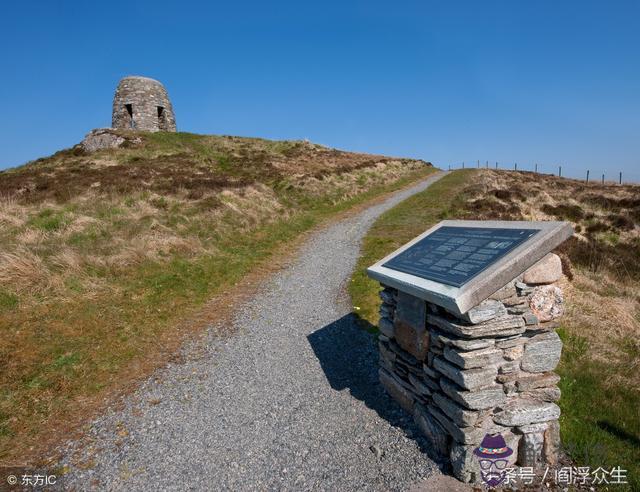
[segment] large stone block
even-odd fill
[[[414,420],[430,444],[430,448],[437,456],[441,457],[448,456],[450,447],[451,439],[449,434],[442,426],[426,409],[423,404],[417,403],[414,409]]]
[[[537,432],[542,433],[548,428],[549,422],[541,422],[543,423],[528,424],[517,427],[517,431],[522,434],[529,433],[535,433]]]
[[[505,359],[508,361],[516,361],[522,358],[524,353],[524,349],[523,344],[518,344],[511,347],[505,348],[503,351],[504,360]]]
[[[455,350],[450,347],[445,347],[444,352],[444,357],[458,366],[465,369],[480,368],[491,365],[495,365],[502,361],[502,350],[491,348],[469,351],[461,351]]]
[[[450,337],[448,337],[436,330],[430,330],[432,338],[444,346],[450,346],[453,348],[463,351],[468,351],[477,350],[494,346],[495,340],[490,338],[488,339],[465,339]]]
[[[493,420],[498,424],[505,426],[519,426],[536,423],[549,421],[558,419],[560,415],[560,408],[553,403],[530,400],[523,398],[515,398],[504,406],[502,410],[494,415]]]
[[[379,369],[379,378],[381,383],[392,398],[399,403],[402,408],[411,413],[413,413],[414,402],[414,397],[411,392],[405,388],[390,374],[385,369]]]
[[[525,467],[532,467],[536,468],[540,466],[542,462],[542,452],[544,440],[544,432],[532,432],[530,433],[525,433],[521,439],[518,454],[518,465]]]
[[[469,390],[474,390],[483,387],[488,386],[494,382],[497,374],[497,366],[491,366],[483,368],[476,368],[463,370],[439,357],[434,358],[433,367],[448,378],[456,383],[463,388]]]
[[[444,377],[440,378],[440,385],[445,394],[458,403],[471,410],[481,410],[494,407],[505,401],[506,397],[501,385],[496,384],[476,391],[466,391]]]
[[[546,372],[555,369],[560,359],[562,347],[562,341],[556,332],[547,332],[535,336],[531,338],[526,342],[522,359],[521,367],[524,371],[531,372]]]
[[[455,442],[451,445],[450,457],[453,475],[459,480],[466,483],[482,484],[482,480],[479,459],[474,452],[480,442],[468,445]],[[517,459],[517,453],[520,437],[508,430],[504,429],[500,432],[507,445],[513,452],[510,456],[506,457],[507,463],[506,468],[513,468]]]
[[[378,326],[381,333],[389,338],[394,338],[394,324],[389,318],[383,317],[380,318]]]
[[[562,290],[558,287],[554,285],[543,285],[535,288],[529,300],[529,306],[531,310],[541,322],[546,322],[558,318],[564,314],[564,300]]]
[[[524,393],[523,392],[523,397],[528,398],[544,401],[551,402],[556,402],[560,400],[561,396],[561,390],[556,386],[549,387],[545,387],[532,389]]]
[[[454,319],[448,319],[434,315],[427,315],[427,323],[435,326],[448,333],[465,338],[481,338],[497,336],[505,336],[519,334],[525,332],[525,324],[522,316],[512,315],[508,315],[475,325],[466,324],[462,321]]]
[[[491,299],[502,301],[516,295],[516,291],[515,284],[519,279],[518,278],[509,282],[489,297]]]
[[[402,292],[398,292],[394,323],[394,336],[400,346],[419,360],[424,360],[426,356],[429,346],[429,333],[426,327],[426,301]]]
[[[419,393],[420,395],[429,396],[432,394],[432,389],[424,383],[424,379],[416,376],[410,373],[408,376],[409,381],[413,387],[416,393]]]
[[[450,458],[453,475],[459,480],[465,483],[480,483],[481,481],[479,461],[473,452],[477,445],[467,445],[456,443],[451,444]]]
[[[385,359],[392,363],[396,360],[396,354],[392,351],[389,349],[389,345],[387,343],[379,342],[378,344],[380,356]]]
[[[440,393],[433,393],[433,402],[443,413],[452,419],[454,423],[462,427],[466,427],[474,425],[478,420],[479,412],[466,409]]]
[[[529,284],[549,284],[558,281],[562,276],[562,266],[560,257],[554,253],[549,253],[535,264],[524,272],[523,277],[523,282]]]
[[[516,373],[515,372],[519,370],[519,361],[509,361],[511,362],[506,362],[500,365],[498,369],[499,374],[503,375]]]
[[[391,340],[389,343],[389,347],[396,355],[398,360],[403,361],[406,365],[411,366],[420,367],[421,363],[411,354],[400,347],[396,340]]]
[[[92,130],[87,134],[81,143],[82,148],[87,152],[94,152],[98,150],[110,148],[117,148],[122,146],[127,140],[113,131],[112,129],[101,128]]]
[[[560,378],[557,374],[550,372],[546,373],[538,374],[521,374],[516,383],[518,390],[522,392],[531,390],[537,388],[550,387],[555,385],[559,382]]]
[[[524,342],[522,335],[518,334],[505,337],[501,337],[495,341],[495,346],[501,349],[510,348],[515,346],[522,345]]]
[[[461,319],[473,324],[477,324],[488,321],[497,317],[503,316],[507,314],[507,311],[502,302],[494,299],[487,299],[460,316]]]
[[[400,346],[419,360],[424,360],[426,357],[429,345],[429,335],[428,331],[424,330],[420,332],[407,324],[400,320],[396,319],[394,326],[394,332],[395,338]]]
[[[429,405],[427,409],[446,430],[453,438],[457,443],[469,444],[479,442],[484,434],[484,430],[481,428],[472,426],[462,427],[456,424],[433,405]]]
[[[549,422],[547,428],[544,433],[544,441],[542,453],[543,455],[543,460],[550,465],[556,465],[558,461],[561,443],[560,434],[560,428],[559,421],[555,420],[556,421]]]

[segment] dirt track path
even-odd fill
[[[311,235],[289,266],[262,284],[257,294],[244,304],[234,320],[234,335],[223,340],[210,332],[204,353],[194,360],[164,368],[129,398],[124,409],[110,412],[93,423],[90,434],[97,448],[86,447],[80,452],[91,465],[85,469],[73,466],[64,483],[76,489],[124,490],[170,490],[271,489],[302,490],[397,490],[439,471],[420,449],[424,445],[411,421],[383,391],[377,379],[377,348],[373,338],[355,326],[345,287],[356,262],[362,237],[380,214],[439,179],[445,173],[440,173],[371,207]],[[70,445],[69,457],[77,445]]]

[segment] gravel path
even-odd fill
[[[122,490],[272,490],[397,490],[439,471],[420,449],[425,446],[411,420],[384,392],[377,379],[377,348],[373,337],[355,326],[345,286],[357,259],[361,239],[378,216],[411,195],[423,190],[445,173],[440,173],[359,213],[313,234],[290,265],[268,280],[234,318],[235,335],[222,339],[211,328],[203,354],[182,364],[173,364],[161,370],[129,397],[123,409],[110,412],[93,422],[88,433],[94,445],[68,444],[64,463],[70,463],[73,452],[80,453],[90,466],[72,467],[63,485],[79,489]]]

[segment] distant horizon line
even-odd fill
[[[482,169],[529,172],[554,176],[592,183],[602,184],[604,175],[604,184],[628,184],[633,185],[640,184],[640,180],[626,179],[624,171],[615,172],[615,179],[609,179],[607,173],[600,173],[592,174],[590,169],[583,169],[581,177],[570,171],[566,175],[562,175],[563,164],[551,164],[554,170],[545,172],[546,165],[538,163],[530,164],[519,161],[505,162],[482,160],[457,160],[453,163],[437,164],[430,159],[405,155],[400,156],[371,151],[356,150],[338,147],[314,141],[308,138],[290,138],[279,139],[257,136],[236,135],[224,133],[204,133],[191,131],[179,130],[171,133],[189,133],[193,135],[249,138],[253,138],[276,141],[304,141],[343,151],[410,159],[423,160],[444,171],[464,169]],[[50,154],[31,159],[19,164],[0,166],[0,172],[12,170],[52,156],[58,152],[72,148],[80,142],[68,147],[59,148]],[[107,126],[90,129],[85,135],[95,130],[107,129],[122,130]]]

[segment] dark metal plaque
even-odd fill
[[[537,233],[539,229],[525,229],[442,226],[381,266],[448,285],[460,287],[518,246]]]

